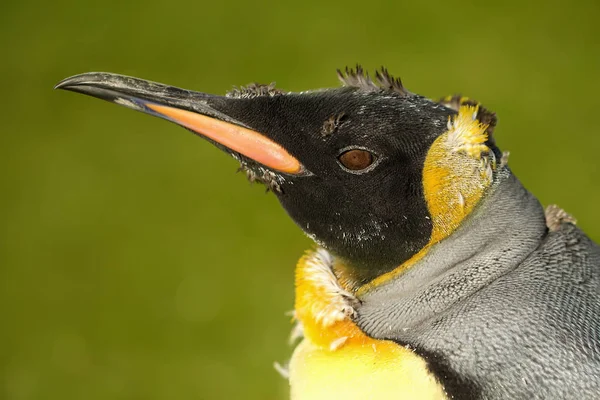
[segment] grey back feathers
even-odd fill
[[[427,360],[431,369],[454,399],[600,399],[600,248],[571,223],[563,223],[552,231],[548,230],[543,210],[536,199],[524,189],[514,176],[505,174],[477,210],[459,230],[436,246],[414,267],[402,275],[362,297],[356,321],[366,333],[376,338],[390,339],[414,349]]]

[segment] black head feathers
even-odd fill
[[[368,92],[375,91],[379,91],[383,90],[397,93],[403,96],[408,96],[412,94],[404,88],[400,78],[394,78],[384,66],[375,72],[375,80],[372,80],[368,73],[364,71],[360,65],[356,65],[356,69],[346,67],[344,72],[338,69],[337,71],[338,77],[344,86],[355,87]]]

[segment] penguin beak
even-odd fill
[[[54,89],[63,89],[92,96],[171,121],[225,148],[229,153],[241,155],[275,171],[291,175],[298,175],[304,172],[302,164],[283,147],[265,135],[252,129],[224,113],[219,111],[219,106],[234,100],[225,97],[196,92],[135,78],[109,73],[86,73],[65,79],[56,85]]]

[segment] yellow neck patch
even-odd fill
[[[344,344],[361,343],[367,338],[351,320],[355,313],[354,306],[357,301],[353,295],[342,288],[339,284],[331,268],[333,260],[329,253],[322,249],[306,254],[299,262],[296,269],[296,284],[295,317],[302,325],[304,336],[321,348],[334,350]]]
[[[329,400],[333,398],[342,398],[346,400],[381,399],[397,398],[427,400],[443,400],[447,398],[443,389],[427,368],[426,362],[412,351],[391,341],[376,340],[365,335],[352,320],[357,302],[354,296],[341,287],[332,271],[332,258],[324,249],[306,254],[299,262],[296,271],[296,292],[295,317],[303,329],[304,339],[296,348],[289,365],[289,376],[292,400]]]
[[[472,211],[492,182],[493,172],[498,168],[494,154],[486,144],[488,125],[477,120],[478,105],[464,105],[459,108],[457,115],[448,120],[448,130],[434,141],[427,154],[423,170],[423,181],[424,195],[432,222],[432,232],[428,243],[416,254],[397,268],[380,276],[358,289],[357,294],[362,294],[402,273],[421,259],[429,250],[434,245],[451,234]]]

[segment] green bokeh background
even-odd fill
[[[0,6],[1,92],[0,181],[0,399],[285,399],[287,386],[272,368],[273,360],[284,361],[292,353],[286,342],[293,299],[293,268],[298,257],[311,245],[285,214],[273,197],[235,173],[236,163],[205,142],[174,125],[91,98],[51,89],[63,77],[87,71],[112,71],[212,93],[223,93],[234,85],[275,80],[281,88],[296,91],[338,85],[334,69],[359,62],[371,70],[383,64],[402,77],[409,90],[433,97],[459,92],[479,100],[500,115],[496,138],[502,149],[511,151],[510,165],[524,183],[544,204],[557,203],[578,218],[580,226],[596,240],[600,239],[599,132],[600,8],[599,1],[515,1],[341,2],[307,1],[288,3],[173,1],[5,1]]]

